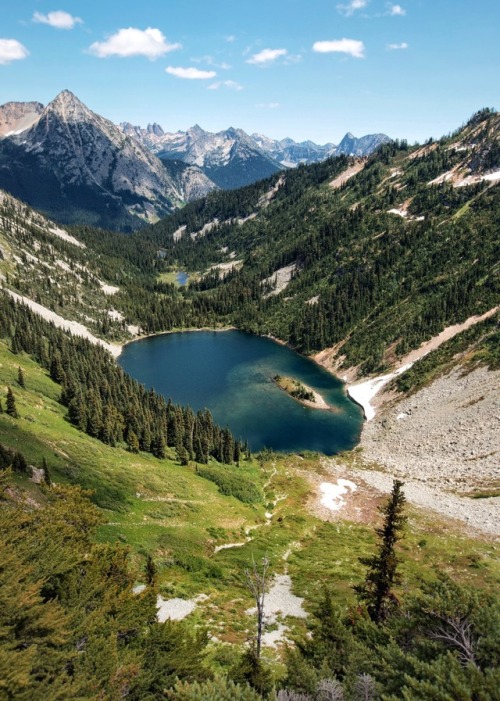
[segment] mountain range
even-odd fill
[[[187,163],[199,166],[221,189],[232,189],[246,185],[273,174],[279,170],[317,162],[333,156],[344,155],[368,156],[382,144],[391,141],[385,134],[373,134],[357,138],[348,132],[338,146],[332,143],[319,145],[311,141],[297,142],[289,138],[277,140],[255,133],[249,135],[244,130],[231,127],[226,130],[215,133],[205,131],[197,124],[184,132],[166,133],[159,124],[153,123],[144,128],[123,122],[120,126],[124,132],[146,146],[162,160],[179,159]]]
[[[0,187],[64,224],[81,223],[128,232],[154,222],[188,202],[203,196],[216,189],[233,189],[267,177],[285,168],[320,160],[339,153],[368,154],[389,138],[384,135],[372,135],[356,139],[349,133],[337,148],[332,143],[321,147],[312,142],[296,143],[290,139],[276,141],[260,135],[249,136],[243,130],[231,128],[213,135],[197,125],[187,131],[168,134],[156,123],[144,129],[125,123],[118,126],[92,111],[67,89],[45,107],[39,102],[9,102],[0,107]]]
[[[165,164],[138,142],[130,139],[110,121],[93,112],[69,91],[64,90],[44,109],[37,103],[9,103],[0,108],[0,124],[4,133],[0,145],[0,186],[35,207],[66,223],[85,223],[124,230],[130,230],[145,222],[154,222],[188,200],[197,198],[214,189],[214,185],[199,168],[178,162]]]

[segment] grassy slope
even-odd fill
[[[12,386],[21,418],[15,421],[4,413],[0,414],[0,442],[23,451],[29,463],[39,466],[45,456],[54,481],[75,482],[95,490],[94,498],[102,508],[107,522],[100,528],[100,540],[107,541],[119,540],[131,545],[139,565],[145,553],[152,552],[160,568],[160,582],[164,596],[189,596],[205,593],[210,597],[192,616],[193,620],[208,622],[212,632],[222,639],[240,641],[245,640],[253,620],[242,614],[252,603],[242,583],[242,574],[254,556],[257,560],[267,552],[277,573],[284,570],[283,554],[290,549],[288,568],[293,580],[296,593],[306,597],[308,607],[317,600],[323,583],[331,583],[340,602],[353,601],[351,585],[363,577],[363,569],[357,558],[369,553],[374,543],[373,524],[361,525],[347,522],[325,523],[314,517],[305,506],[311,494],[306,473],[322,472],[321,462],[316,456],[270,456],[242,465],[242,472],[265,487],[265,497],[261,505],[247,506],[233,498],[220,495],[215,485],[195,475],[193,466],[181,467],[172,460],[160,461],[146,454],[133,455],[120,448],[113,449],[81,433],[65,420],[63,407],[57,403],[59,389],[35,363],[25,356],[14,355],[0,342],[0,387]],[[449,529],[447,524],[410,509],[411,523],[403,546],[405,586],[413,586],[420,576],[430,576],[433,567],[444,568],[462,580],[473,582],[478,587],[494,587],[500,573],[493,544],[488,541],[472,540]],[[214,552],[215,544],[245,541],[247,527],[251,529],[252,541],[242,547]],[[36,487],[18,475],[15,480],[37,498]],[[27,390],[22,390],[17,384],[17,366],[23,368]],[[265,521],[265,509],[273,511],[273,519]]]

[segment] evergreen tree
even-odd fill
[[[176,448],[176,450],[177,458],[182,466],[185,466],[189,464],[189,455],[184,445],[180,445],[180,446]]]
[[[23,372],[21,367],[19,365],[18,370],[18,383],[21,388],[25,389],[25,381]]]
[[[49,469],[45,457],[43,457],[42,462],[43,476],[44,482],[47,486],[51,486],[51,479]]]
[[[12,462],[12,467],[13,471],[22,474],[29,474],[30,472],[26,459],[22,453],[16,452],[14,455]]]
[[[396,554],[395,545],[402,537],[401,533],[407,519],[403,512],[406,500],[402,490],[403,482],[399,480],[394,480],[393,487],[387,504],[379,509],[385,516],[382,528],[375,529],[380,541],[377,555],[359,560],[368,567],[364,583],[354,587],[360,600],[366,603],[368,612],[373,621],[380,623],[384,621],[398,604],[393,588],[400,580],[397,570],[399,560]]]
[[[158,623],[151,625],[145,643],[145,652],[141,671],[137,678],[129,696],[132,701],[141,701],[161,699],[165,697],[165,690],[173,687],[177,681],[203,681],[210,676],[203,664],[203,658],[206,645],[208,641],[206,634],[202,632],[192,633],[183,622],[168,620],[163,623]]]
[[[15,398],[13,392],[9,386],[7,391],[6,408],[6,413],[14,418],[19,418],[19,414],[16,407]]]
[[[195,682],[191,684],[187,683],[178,682],[172,691],[167,692],[167,699],[172,699],[172,701],[262,701],[262,696],[246,684],[242,685],[235,684],[232,680],[228,680],[221,677],[201,683]]]
[[[146,582],[147,586],[154,587],[157,581],[157,568],[155,563],[151,555],[148,555],[146,561],[145,572]]]
[[[151,449],[154,456],[160,459],[164,459],[166,456],[166,442],[163,434],[158,434],[152,442]]]
[[[268,696],[272,689],[272,679],[270,671],[261,660],[255,647],[249,647],[243,654],[239,662],[228,674],[234,683],[243,685],[247,684],[264,697]]]
[[[129,430],[127,437],[127,443],[129,451],[133,453],[139,453],[140,448],[138,439],[137,435],[133,430]]]

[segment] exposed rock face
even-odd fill
[[[0,185],[14,194],[63,221],[83,221],[104,226],[111,226],[125,229],[140,225],[141,220],[154,221],[172,211],[174,207],[188,199],[187,192],[200,196],[206,194],[215,187],[201,171],[195,169],[172,173],[142,144],[128,137],[110,121],[93,112],[69,91],[65,90],[56,97],[41,113],[33,126],[19,135],[13,134],[2,140],[0,148]]]
[[[23,131],[29,128],[37,122],[44,108],[43,104],[36,102],[9,102],[0,106],[0,137],[8,136],[14,133]]]
[[[383,143],[387,143],[392,140],[384,134],[372,134],[357,138],[349,131],[344,137],[336,149],[335,155],[343,155],[366,156],[370,154]]]
[[[289,138],[275,140],[258,133],[249,135],[241,129],[230,128],[214,134],[204,130],[197,124],[185,132],[167,133],[157,124],[149,124],[146,129],[123,122],[120,126],[124,133],[137,139],[162,159],[178,158],[184,162],[197,165],[220,186],[228,189],[237,187],[268,176],[280,169],[317,162],[329,157],[342,154],[369,155],[382,143],[391,141],[385,134],[368,135],[358,139],[351,134],[346,135],[339,146],[332,143],[318,145],[311,141],[297,142]]]
[[[255,141],[242,130],[231,128],[214,134],[203,130],[198,124],[183,132],[165,133],[158,124],[149,125],[144,129],[125,123],[120,126],[125,133],[131,135],[164,160],[177,159],[189,164],[197,166],[221,188],[230,189],[246,185],[269,176],[281,169],[281,165],[268,154],[261,149]]]

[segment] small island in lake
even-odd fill
[[[308,407],[321,409],[325,409],[333,411],[333,408],[325,402],[322,396],[311,388],[297,380],[277,374],[274,376],[273,381],[283,390],[293,398]]]

